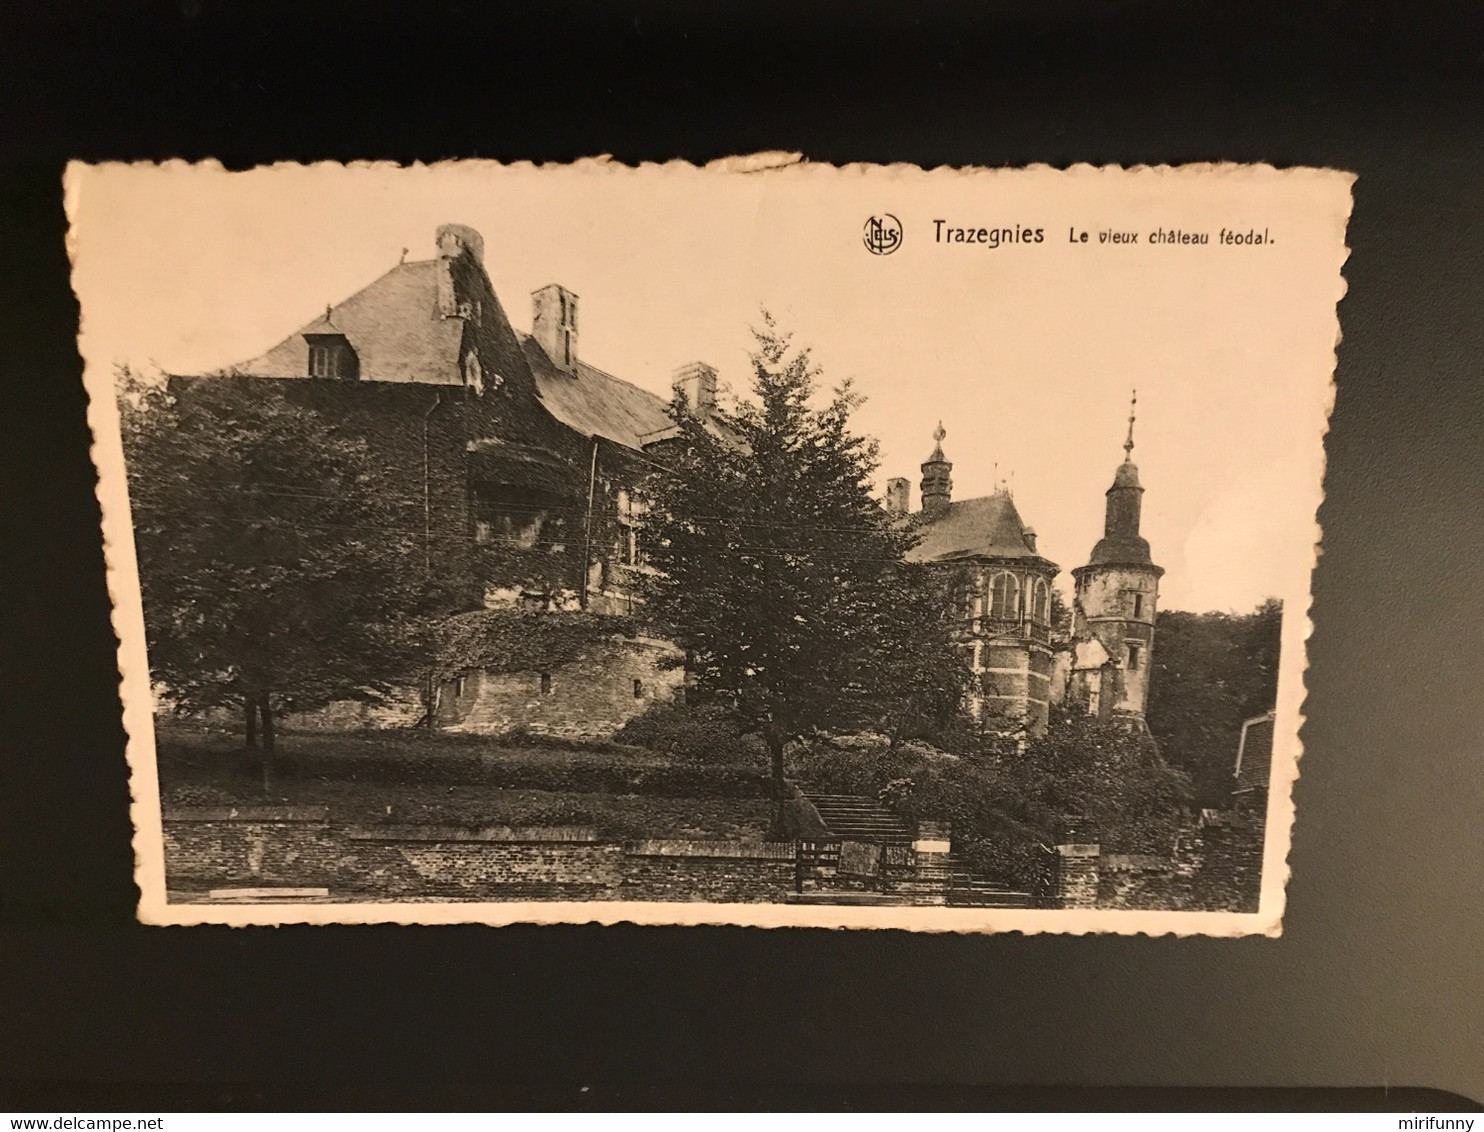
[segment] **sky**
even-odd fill
[[[1063,589],[1102,533],[1104,494],[1122,457],[1131,390],[1139,390],[1134,457],[1145,489],[1143,531],[1164,574],[1161,607],[1246,612],[1267,596],[1307,599],[1333,359],[1344,219],[1336,179],[1273,174],[1175,175],[1165,170],[924,172],[908,168],[802,166],[742,175],[673,165],[638,168],[592,162],[560,168],[475,163],[440,167],[280,166],[230,174],[212,165],[115,165],[73,170],[68,186],[74,278],[82,309],[81,346],[89,368],[121,362],[178,373],[206,372],[254,357],[406,258],[432,258],[439,223],[467,223],[484,235],[486,269],[514,326],[530,329],[530,292],[556,281],[580,296],[580,356],[666,398],[674,369],[693,360],[709,361],[735,390],[747,387],[751,331],[764,307],[811,352],[827,384],[850,376],[867,401],[854,420],[881,443],[880,481],[901,474],[916,484],[941,419],[957,499],[986,494],[1006,480],[1043,553],[1061,565]],[[1042,241],[951,243],[935,238],[946,227],[1041,229]],[[892,255],[871,255],[861,238],[866,217],[889,213],[900,219],[904,240]],[[1205,246],[1148,245],[1155,228],[1209,232]],[[1219,230],[1267,231],[1273,242],[1260,246],[1220,244]],[[1140,233],[1134,246],[1098,242],[1103,229]]]

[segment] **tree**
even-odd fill
[[[672,463],[649,478],[651,562],[660,571],[647,586],[647,612],[686,652],[698,692],[728,704],[767,744],[775,780],[784,778],[784,744],[818,728],[855,725],[873,714],[901,719],[934,696],[902,681],[904,660],[929,637],[936,657],[949,647],[940,609],[920,617],[922,573],[903,560],[914,536],[894,526],[870,490],[877,463],[876,442],[850,431],[850,416],[860,402],[846,381],[818,409],[813,405],[820,373],[765,312],[752,359],[752,400],[703,423],[678,398],[671,411],[680,433]]]
[[[958,572],[924,564],[903,561],[892,564],[882,579],[884,592],[869,612],[875,623],[863,638],[864,654],[854,679],[864,721],[887,735],[893,748],[905,739],[916,737],[939,738],[964,722],[964,705],[972,680],[969,663],[952,636],[952,613],[969,581]]]
[[[1276,699],[1282,603],[1270,597],[1251,614],[1160,612],[1157,619],[1147,722],[1169,760],[1191,773],[1201,805],[1220,806],[1229,802],[1236,749],[1243,721],[1273,708]]]
[[[1022,755],[1003,750],[998,755],[1005,804],[1015,818],[1040,830],[1046,838],[1066,836],[1066,826],[1079,827],[1113,851],[1172,852],[1177,835],[1185,821],[1191,796],[1191,781],[1183,771],[1170,765],[1147,735],[1118,721],[1101,720],[1074,707],[1054,710],[1045,734],[1031,740]]]
[[[247,745],[254,748],[261,728],[265,788],[272,779],[277,715],[285,711],[312,709],[336,699],[375,699],[403,676],[416,639],[411,619],[422,581],[418,530],[377,487],[377,471],[362,440],[329,426],[315,411],[293,404],[265,379],[216,377],[154,386],[123,370],[119,376],[121,414],[151,671],[180,710],[233,706],[243,710]]]

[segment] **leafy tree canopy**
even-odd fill
[[[312,410],[290,403],[267,381],[225,378],[207,379],[166,387],[120,372],[121,415],[152,674],[182,709],[244,704],[262,708],[266,737],[271,737],[271,712],[310,709],[339,698],[373,698],[404,677],[414,635],[406,615],[416,607],[423,579],[420,533],[389,510],[363,440],[330,426]]]
[[[1276,699],[1282,608],[1277,599],[1268,599],[1251,614],[1160,612],[1157,620],[1147,720],[1167,759],[1188,772],[1194,779],[1198,801],[1208,807],[1229,803],[1236,749],[1243,721],[1273,708]]]
[[[772,755],[775,776],[782,778],[784,743],[817,728],[848,726],[873,713],[898,720],[954,700],[959,668],[952,655],[941,605],[929,593],[924,571],[903,560],[914,536],[892,523],[870,489],[878,460],[876,442],[852,432],[849,418],[861,400],[844,381],[816,408],[820,372],[765,313],[752,358],[752,398],[719,415],[719,428],[696,419],[678,398],[671,411],[681,434],[670,467],[651,476],[651,560],[660,572],[648,585],[648,613],[687,652],[699,690],[727,702],[763,736]]]

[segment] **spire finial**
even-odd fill
[[[1137,398],[1137,392],[1135,388],[1132,393],[1130,415],[1128,419],[1128,433],[1124,448],[1126,455],[1126,460],[1130,460],[1134,442],[1133,432],[1136,414]]]
[[[941,443],[947,434],[940,420],[932,435],[935,441],[935,447],[929,458],[929,463],[942,463],[946,462]]]

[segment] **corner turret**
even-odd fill
[[[935,447],[928,460],[921,465],[922,476],[920,487],[923,515],[930,518],[938,516],[946,512],[951,502],[952,483],[951,478],[952,463],[945,458],[941,444],[947,433],[940,421],[934,432]]]
[[[1146,714],[1159,580],[1164,570],[1152,562],[1149,544],[1140,533],[1143,488],[1132,456],[1137,391],[1131,402],[1124,459],[1106,493],[1104,537],[1094,546],[1087,564],[1073,570],[1076,588],[1074,636],[1078,644],[1071,679],[1071,695],[1085,703],[1089,712],[1105,718],[1119,716],[1143,719]]]

